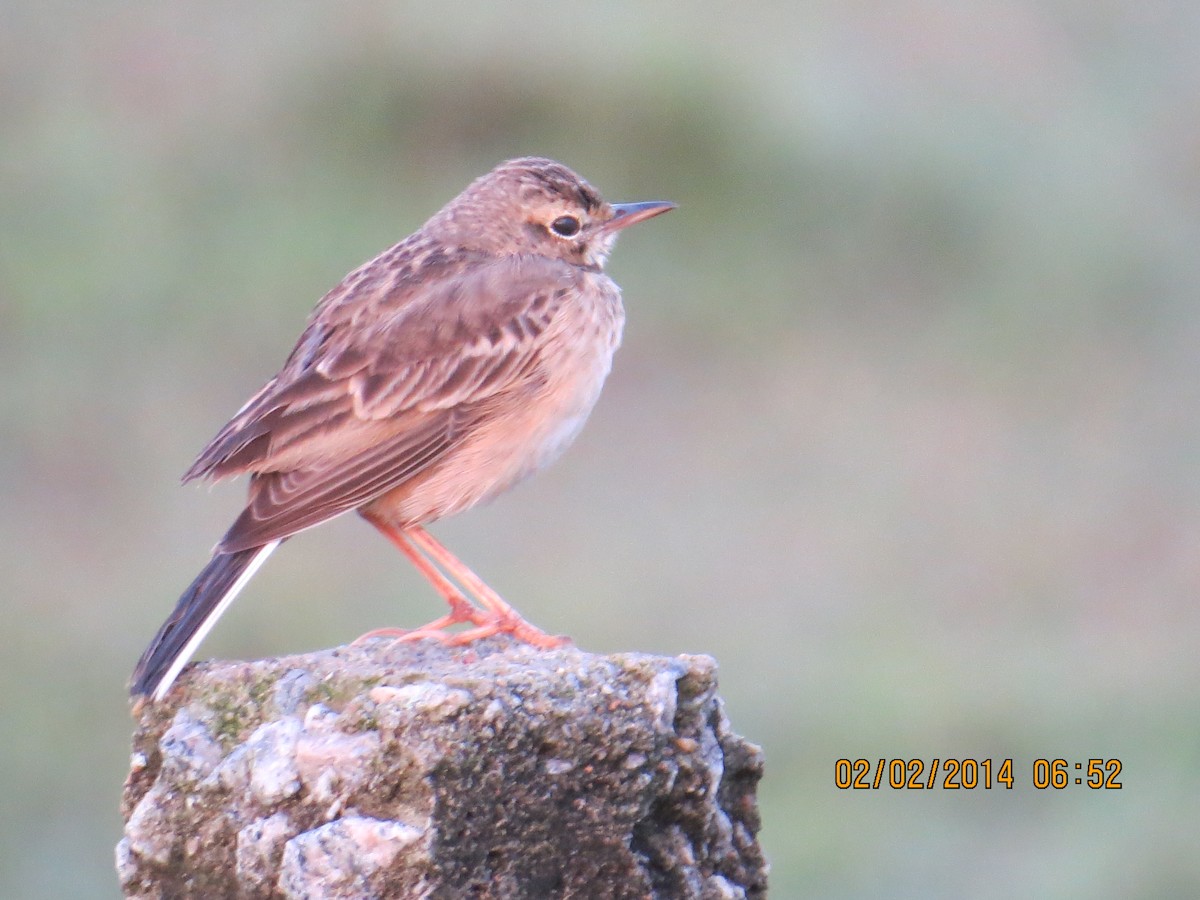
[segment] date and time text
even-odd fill
[[[929,759],[842,759],[835,760],[834,783],[836,788],[844,790],[935,790],[1011,789],[1025,781],[1037,790],[1061,790],[1072,788],[1099,790],[1121,790],[1121,760],[1094,758],[1078,760],[1039,758],[1021,772],[1012,759],[933,758]]]

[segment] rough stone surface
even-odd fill
[[[191,667],[162,704],[142,703],[123,800],[124,836],[117,848],[117,869],[127,898],[765,898],[767,868],[755,837],[759,827],[755,791],[763,769],[761,750],[731,732],[716,690],[716,665],[709,657],[595,656],[570,648],[543,652],[499,637],[458,648],[387,641],[253,663],[210,662]]]

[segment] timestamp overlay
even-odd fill
[[[1023,786],[1052,791],[1079,789],[1099,791],[1122,789],[1121,774],[1124,764],[1117,758],[1039,758],[1024,762],[1010,758],[931,758],[838,758],[834,764],[834,786],[842,790],[1009,790]]]

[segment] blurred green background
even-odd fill
[[[134,660],[241,504],[242,486],[180,490],[176,480],[202,445],[284,359],[314,302],[348,270],[410,232],[475,176],[514,154],[550,154],[580,171],[613,200],[673,198],[680,210],[626,235],[609,265],[629,308],[626,342],[592,423],[562,463],[496,503],[434,530],[534,621],[595,651],[705,652],[716,656],[733,726],[765,747],[769,767],[760,794],[774,897],[1124,898],[1200,896],[1200,460],[1200,5],[1178,3],[909,0],[796,3],[7,3],[0,4],[0,565],[6,624],[0,656],[0,897],[117,897],[112,861],[130,729],[124,686]],[[288,543],[213,632],[201,655],[262,656],[334,645],[382,624],[418,624],[440,613],[439,600],[384,540],[351,516]],[[1014,791],[837,791],[837,758],[1014,758]],[[1120,758],[1122,791],[1033,790],[1033,759]]]

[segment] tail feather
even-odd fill
[[[264,545],[228,553],[216,553],[182,595],[173,611],[145,650],[134,671],[131,686],[132,696],[152,694],[155,701],[161,699],[208,632],[252,576],[281,541],[276,540]]]

